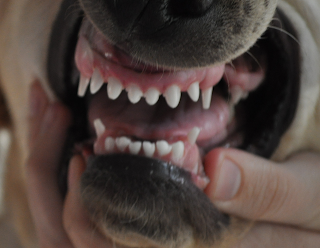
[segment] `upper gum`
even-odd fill
[[[82,56],[76,56],[76,64],[81,74],[90,79],[95,68],[98,68],[106,84],[110,77],[114,77],[120,80],[124,88],[126,88],[131,85],[138,85],[144,94],[149,88],[154,88],[159,89],[160,93],[164,93],[166,89],[173,85],[177,85],[182,92],[186,92],[192,83],[199,82],[200,89],[204,90],[217,84],[223,76],[225,65],[216,66],[214,70],[213,68],[208,68],[185,70],[180,70],[173,72],[155,73],[151,74],[145,73],[140,73],[122,66],[103,57],[102,55],[95,51],[91,50],[93,57],[93,61],[81,61]],[[76,54],[85,52],[78,48],[79,44],[77,47]],[[83,42],[84,37],[79,37],[80,42]]]

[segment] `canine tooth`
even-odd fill
[[[172,108],[176,108],[178,105],[180,101],[181,96],[181,92],[180,88],[176,85],[173,85],[166,89],[164,96],[166,100],[168,105]]]
[[[131,103],[135,104],[135,103],[139,102],[141,98],[143,95],[143,94],[140,88],[136,85],[129,85],[126,89],[128,93],[128,97]]]
[[[191,145],[195,144],[197,139],[199,135],[201,130],[199,129],[201,128],[195,127],[188,133],[188,138],[189,142]]]
[[[207,89],[202,91],[202,100],[203,108],[205,109],[209,109],[210,107],[212,95],[213,87],[211,87]]]
[[[195,102],[197,102],[199,99],[200,93],[199,82],[194,82],[194,83],[190,85],[187,91],[191,99]]]
[[[131,140],[127,137],[122,136],[124,137],[119,137],[115,139],[115,142],[118,149],[123,152],[129,145],[131,142]]]
[[[175,143],[172,146],[172,159],[176,161],[182,158],[184,153],[184,143],[181,141],[179,141]]]
[[[113,100],[117,99],[121,93],[121,92],[123,89],[123,87],[121,81],[116,78],[112,77],[110,77],[108,78],[108,82],[107,89],[108,97]]]
[[[170,153],[172,149],[172,146],[168,144],[168,142],[164,140],[160,140],[162,141],[157,141],[156,144],[157,151],[159,155],[160,156],[164,156]]]
[[[155,144],[148,141],[144,141],[142,145],[143,146],[144,154],[148,157],[152,157],[154,155],[155,149]]]
[[[91,80],[90,86],[90,90],[91,94],[94,94],[99,91],[99,90],[102,86],[104,82],[104,79],[103,79],[101,74],[99,70],[96,68],[93,73]]]
[[[114,138],[110,137],[107,137],[105,141],[105,150],[109,152],[113,151],[115,146],[115,142]]]
[[[93,124],[94,124],[95,129],[97,137],[99,137],[104,133],[105,129],[105,127],[101,120],[102,119],[96,119]]]
[[[89,84],[90,80],[91,79],[84,76],[81,73],[80,77],[78,89],[78,95],[79,97],[83,97],[84,96]]]
[[[240,86],[237,85],[230,88],[231,99],[231,103],[235,105],[236,104],[245,96],[245,92],[244,91]]]
[[[149,88],[144,95],[146,99],[146,101],[149,105],[153,105],[156,104],[159,98],[160,94],[159,90],[158,90],[155,88]]]
[[[141,149],[142,145],[143,144],[139,141],[134,141],[136,142],[131,142],[129,145],[129,150],[131,154],[135,155],[139,153]]]

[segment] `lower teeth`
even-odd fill
[[[109,136],[104,139],[104,149],[99,149],[100,153],[110,153],[118,151],[119,152],[127,152],[136,155],[141,153],[148,157],[158,156],[163,157],[167,156],[171,153],[171,158],[174,162],[178,161],[183,158],[185,149],[183,141],[178,141],[174,143],[170,144],[165,140],[160,140],[155,142],[145,141],[134,141],[130,138],[126,136],[116,137],[116,138]],[[100,118],[93,121],[96,133],[98,139],[102,136],[106,129]],[[187,135],[188,140],[191,145],[195,144],[200,132],[200,128],[194,127]]]

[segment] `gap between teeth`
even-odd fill
[[[134,104],[139,102],[143,96],[149,105],[153,105],[157,103],[161,94],[159,90],[154,87],[150,87],[144,94],[139,86],[135,84],[130,84],[128,87],[124,88],[120,80],[114,77],[109,77],[107,81],[107,94],[110,99],[115,100],[119,97],[123,89],[127,91],[130,102]],[[88,78],[82,75],[80,75],[78,90],[78,96],[83,97],[86,92],[88,87],[90,86],[90,93],[93,94],[97,93],[103,85],[104,83],[103,77],[98,69],[96,68],[93,73],[91,78]],[[171,108],[175,108],[179,105],[181,98],[181,88],[177,85],[173,84],[166,89],[163,95],[167,103]],[[194,82],[188,88],[187,92],[192,101],[197,102],[200,97],[200,82]],[[210,108],[213,87],[209,87],[211,88],[202,91],[202,100],[203,108],[206,109]]]

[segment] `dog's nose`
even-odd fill
[[[212,6],[213,0],[171,0],[171,8],[174,15],[182,16],[187,17],[200,16],[202,15]]]

